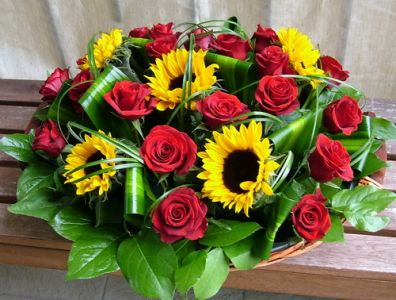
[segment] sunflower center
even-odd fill
[[[89,157],[86,162],[87,163],[88,163],[104,159],[106,157],[99,151],[97,151]],[[85,174],[89,174],[100,170],[102,169],[100,164],[96,165],[85,168]]]
[[[259,169],[258,158],[256,154],[249,150],[238,150],[229,154],[225,160],[224,165],[223,177],[224,185],[231,191],[240,194],[247,192],[240,188],[240,183],[247,181],[251,181],[255,182],[258,174]]]
[[[169,90],[172,90],[178,88],[182,88],[183,86],[183,76],[185,75],[181,75],[171,80],[169,86]],[[194,82],[196,76],[193,72],[191,82]]]

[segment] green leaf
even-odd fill
[[[322,241],[327,242],[343,242],[344,240],[344,230],[343,225],[338,216],[333,214],[330,214],[331,222],[331,226],[330,228],[326,234],[322,239]]]
[[[373,117],[374,118],[371,118],[373,136],[379,139],[391,140],[395,140],[396,138],[396,127],[394,123],[386,119]]]
[[[187,255],[195,250],[195,246],[193,241],[185,239],[183,239],[179,241],[172,244],[172,246],[178,258],[179,262],[182,262],[183,260]]]
[[[315,123],[315,112],[309,112],[303,116],[283,127],[277,130],[269,135],[269,139],[273,142],[276,153],[284,153],[290,150],[294,153],[295,157],[295,161],[301,161],[301,159],[306,152],[310,150],[312,133]],[[321,124],[322,115],[323,109],[319,109],[318,113],[318,117],[317,124]],[[316,132],[313,134],[316,135],[318,131],[320,126],[316,126]]]
[[[122,195],[117,193],[110,194],[108,199],[98,199],[95,204],[95,227],[100,226],[106,224],[122,224],[124,221],[122,217],[124,210],[124,205]]]
[[[198,280],[204,271],[206,263],[207,253],[204,249],[199,251],[196,251],[189,254],[183,261],[182,266],[177,269],[175,273],[175,281],[176,287],[181,293],[185,294]]]
[[[396,200],[396,194],[386,190],[382,190],[372,186],[366,185],[368,186],[360,186],[350,190],[343,190],[337,193],[332,199],[332,207],[338,211],[342,212],[350,224],[358,229],[373,232],[377,231],[385,227],[389,223],[389,218],[377,216],[377,213],[382,211],[394,201]]]
[[[208,253],[206,260],[205,268],[200,278],[193,287],[194,292],[196,299],[205,299],[209,298],[213,296],[219,291],[227,277],[229,272],[229,266],[228,261],[221,248],[215,248]]]
[[[175,289],[173,279],[174,273],[178,265],[177,257],[171,245],[162,243],[154,232],[150,231],[145,231],[141,235],[124,240],[121,244],[118,250],[118,262],[122,272],[128,281],[131,287],[137,292],[146,297],[166,299],[173,299]]]
[[[50,106],[48,112],[47,117],[61,124],[65,124],[69,121],[78,119],[78,116],[73,108],[71,100],[67,97],[68,92],[71,88],[72,80],[67,80],[63,82],[63,83],[56,97]]]
[[[69,255],[67,279],[69,280],[76,279],[83,279],[94,278],[104,274],[116,271],[119,269],[116,257],[118,245],[125,234],[124,232],[118,229],[110,227],[99,227],[97,228],[93,228],[82,235],[74,242]]]
[[[208,246],[221,247],[231,245],[249,236],[261,228],[260,224],[253,222],[242,222],[230,220],[216,220],[221,223],[225,226],[219,226],[216,224],[210,223],[204,237],[198,241],[200,244]]]
[[[58,212],[55,216],[49,223],[56,232],[63,237],[69,240],[75,241],[92,227],[92,215],[87,208],[75,205],[66,207]]]
[[[236,96],[246,104],[254,104],[255,102],[254,93],[256,84],[254,85],[250,85],[247,89],[246,87],[253,82],[258,81],[257,73],[255,71],[253,63],[236,59],[231,57],[225,56],[218,54],[208,52],[205,57],[205,62],[208,64],[218,64],[220,68],[219,68],[217,77],[224,79],[224,84],[226,89],[231,93],[237,92]]]
[[[128,121],[117,117],[109,113],[110,109],[109,105],[104,101],[103,97],[107,92],[111,91],[116,82],[124,80],[128,80],[128,77],[117,68],[109,65],[100,75],[81,98],[79,102],[90,119],[97,129],[101,129],[106,133],[111,132],[114,136],[119,137],[132,138],[132,131]]]
[[[124,216],[129,217],[134,217],[131,215],[145,215],[149,206],[146,200],[143,179],[143,168],[130,168],[126,170],[125,183],[124,206]]]
[[[380,159],[373,153],[369,153],[366,160],[365,164],[359,177],[364,177],[374,173],[383,168],[385,168],[389,165],[386,162]]]
[[[252,250],[255,242],[254,235],[247,238],[229,246],[224,247],[223,249],[228,258],[229,258],[235,267],[242,270],[248,270],[254,268],[261,260],[261,258],[255,255]]]
[[[28,197],[34,191],[38,189],[52,187],[54,186],[53,174],[55,171],[53,166],[40,162],[38,162],[31,165],[24,170],[20,176],[17,183],[17,189],[16,194],[18,201],[21,201]]]
[[[4,152],[14,158],[20,161],[28,163],[32,163],[36,161],[37,157],[32,149],[33,134],[22,134],[16,133],[18,134],[13,134],[5,136],[0,139],[0,150]]]
[[[46,188],[39,188],[41,189],[36,189],[28,193],[22,200],[18,200],[18,202],[13,204],[8,207],[8,210],[13,213],[35,217],[43,219],[47,221],[51,220],[64,205],[62,201],[60,201],[59,197],[53,190]]]
[[[267,220],[268,225],[262,232],[261,236],[255,246],[253,250],[254,254],[266,260],[270,257],[271,252],[275,239],[276,233],[280,227],[290,214],[291,210],[297,203],[299,199],[299,191],[292,190],[294,189],[289,187],[290,191],[286,190],[284,193],[279,195],[274,203],[267,206],[267,208],[265,216]]]
[[[48,118],[48,114],[49,108],[48,106],[37,110],[33,115],[33,117],[43,122],[47,120]]]

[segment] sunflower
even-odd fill
[[[101,137],[85,135],[83,143],[77,144],[72,148],[71,153],[67,156],[66,161],[65,170],[70,171],[83,165],[92,162],[104,159],[111,159],[116,157],[115,147],[100,138]],[[99,188],[99,196],[110,189],[110,178],[116,174],[116,171],[109,171],[111,172],[106,172],[99,175],[95,175],[75,183],[77,189],[76,194],[81,195]],[[67,172],[63,175],[68,178],[64,183],[73,183],[73,181],[77,180],[91,173],[114,166],[116,163],[100,163],[102,164],[81,169],[72,173]],[[101,130],[98,132],[104,134]]]
[[[177,103],[181,103],[183,78],[188,58],[188,51],[185,49],[178,49],[162,55],[162,59],[157,58],[155,64],[151,64],[150,69],[153,73],[153,77],[145,76],[149,81],[148,85],[152,88],[152,95],[156,97],[159,101],[156,108],[161,111],[162,111],[168,108],[174,109]],[[204,91],[208,89],[216,83],[216,76],[214,76],[215,69],[220,67],[216,64],[212,64],[206,67],[204,60],[207,51],[200,50],[198,51],[193,51],[192,62],[192,73],[191,94],[195,93],[199,91]]]
[[[317,67],[316,64],[320,56],[319,50],[314,48],[309,38],[304,34],[300,32],[295,28],[281,28],[278,33],[279,38],[282,46],[282,50],[289,55],[289,60],[294,69],[301,75],[320,75],[324,74],[324,71]]]
[[[121,45],[122,41],[122,29],[114,29],[109,33],[102,33],[100,38],[94,43],[93,48],[95,63],[97,68],[103,68],[105,64],[106,59],[110,59],[114,54],[117,48]],[[78,63],[81,70],[88,70],[90,67],[87,55],[81,59]]]
[[[205,146],[205,151],[197,153],[202,160],[204,171],[198,174],[198,178],[205,181],[203,187],[202,192],[203,196],[208,198],[215,202],[219,202],[230,209],[234,208],[235,212],[239,213],[242,209],[247,217],[249,213],[249,209],[253,205],[255,194],[261,192],[267,195],[272,195],[273,191],[269,183],[270,175],[279,167],[278,163],[270,159],[270,144],[268,138],[262,139],[262,124],[251,121],[248,127],[241,125],[239,131],[233,126],[229,128],[223,126],[223,133],[213,132],[214,141],[208,140]]]

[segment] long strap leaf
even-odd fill
[[[109,113],[110,108],[103,98],[104,95],[112,89],[115,83],[124,80],[128,80],[128,76],[126,75],[117,68],[113,66],[109,65],[100,75],[79,101],[88,116],[97,129],[101,129],[107,133],[111,132],[114,136],[119,137],[132,138],[132,132],[131,127],[128,121],[119,118]]]
[[[147,212],[148,204],[145,198],[144,182],[143,173],[143,168],[130,168],[126,170],[125,183],[124,206],[124,217],[127,221],[129,218],[133,218],[133,215],[143,215]]]

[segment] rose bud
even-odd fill
[[[151,90],[149,86],[145,84],[141,84],[125,80],[126,81],[117,82],[114,86],[112,90],[104,95],[104,99],[117,113],[120,117],[131,120],[135,120],[141,117],[150,113],[155,109],[156,103],[155,98],[150,96]]]
[[[213,34],[209,31],[206,30],[202,28],[197,28],[188,34],[189,38],[191,34],[195,34],[195,46],[194,48],[197,52],[197,50],[201,49],[204,51],[208,50],[210,45],[214,40]],[[189,51],[189,40],[187,40],[184,44],[185,48]]]
[[[210,45],[213,49],[217,50],[220,54],[231,57],[241,60],[245,60],[249,51],[251,50],[251,45],[250,47],[249,41],[245,40],[238,36],[231,34],[220,34]]]
[[[206,124],[213,130],[232,119],[250,111],[248,107],[239,100],[236,96],[219,91],[214,92],[214,93],[202,100],[197,103],[197,110],[202,113]]]
[[[160,234],[161,241],[165,243],[172,243],[183,238],[191,240],[196,240],[203,237],[207,228],[208,224],[206,217],[207,207],[205,203],[201,201],[191,188],[182,187],[175,190],[168,195],[155,209],[152,216],[153,229]]]
[[[139,27],[132,29],[129,33],[129,37],[142,38],[149,38],[149,32],[150,32],[148,28],[146,27]]]
[[[92,82],[84,82],[86,81],[92,80],[89,70],[85,70],[87,71],[80,71],[74,78],[72,82],[71,86],[76,86],[70,90],[68,94],[69,98],[72,102],[74,108],[77,113],[81,113],[83,111],[82,108],[78,102],[79,100],[90,86],[92,85]]]
[[[332,140],[324,135],[319,133],[316,144],[316,148],[310,155],[308,159],[311,177],[320,182],[327,182],[332,180],[337,177],[342,179],[345,181],[351,181],[353,178],[353,171],[350,165],[351,161],[350,157],[347,151],[341,143],[341,142]]]
[[[161,58],[163,54],[167,54],[171,51],[176,49],[177,39],[174,35],[169,35],[171,36],[166,36],[158,38],[151,42],[146,44],[146,46],[147,52],[149,57],[154,58]]]
[[[265,48],[274,44],[280,43],[277,35],[275,31],[271,28],[269,28],[263,27],[259,24],[256,31],[253,35],[253,38],[255,38],[255,52],[257,53],[261,53]]]
[[[358,125],[362,122],[363,118],[363,114],[358,104],[355,100],[348,96],[345,96],[340,99],[332,103],[324,110],[323,119],[324,126],[328,129],[329,132],[334,133],[342,132],[344,134],[349,136],[358,129]]]
[[[331,77],[339,80],[344,81],[349,77],[349,72],[344,70],[343,69],[342,65],[334,58],[330,56],[324,56],[319,59],[319,60],[321,68]],[[334,84],[339,85],[339,83],[334,82]]]
[[[66,142],[56,123],[52,120],[48,120],[35,130],[35,137],[32,146],[32,150],[41,150],[46,152],[50,156],[54,158],[58,157],[64,148],[66,144]]]
[[[258,70],[260,77],[267,75],[271,76],[285,74],[289,74],[294,73],[289,66],[289,61],[288,54],[282,51],[281,47],[275,46],[268,46],[260,53],[256,53],[256,61],[258,65]]]
[[[326,200],[323,196],[320,190],[321,189],[317,189],[315,194],[310,194],[304,195],[301,199],[293,209],[292,212],[292,220],[294,227],[299,235],[307,241],[309,242],[321,239],[327,232],[331,226],[331,221],[330,216],[328,210],[325,205]]]
[[[264,76],[259,82],[258,86],[255,93],[255,98],[262,108],[265,111],[275,115],[283,115],[291,113],[296,110],[299,105],[298,98],[298,88],[296,83],[292,78],[288,78],[272,76]]]
[[[140,149],[140,153],[147,167],[151,170],[158,173],[168,173],[174,171],[179,175],[187,173],[194,164],[196,160],[197,146],[191,138],[185,133],[179,131],[172,127],[165,125],[159,125],[152,128],[146,137]]]
[[[155,39],[166,36],[174,35],[172,28],[174,24],[171,21],[170,23],[164,24],[158,23],[154,25],[153,26],[150,30],[150,35],[152,39]]]
[[[69,79],[69,71],[67,68],[65,69],[56,68],[49,76],[41,87],[39,91],[39,93],[43,96],[42,100],[47,101],[54,100],[58,93],[64,81]]]

